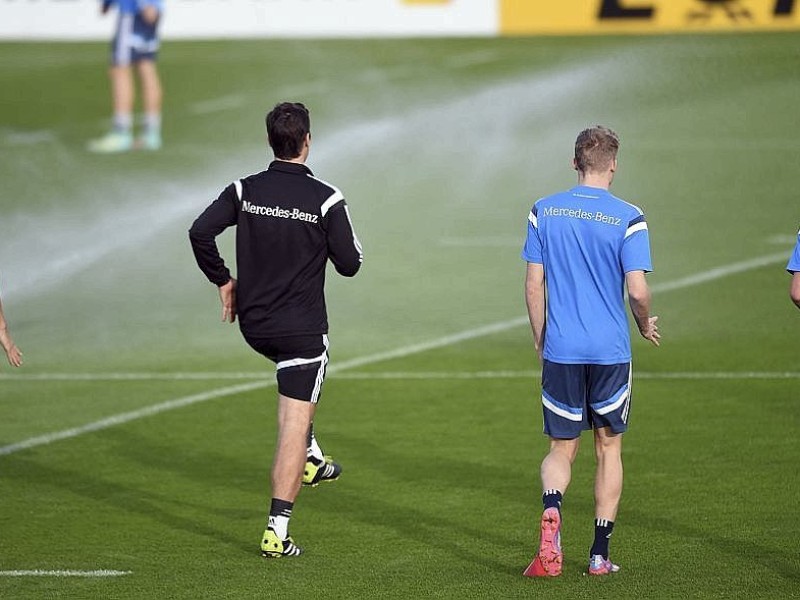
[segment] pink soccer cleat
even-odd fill
[[[602,555],[596,554],[598,555],[592,555],[589,562],[588,574],[598,576],[607,575],[611,573],[615,573],[619,571],[620,567],[609,560],[602,557]]]
[[[563,557],[561,549],[560,536],[561,520],[560,513],[557,508],[549,508],[544,510],[541,520],[540,547],[538,553],[522,575],[530,577],[557,576],[561,574]]]

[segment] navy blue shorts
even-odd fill
[[[626,432],[631,400],[631,363],[607,365],[583,364],[563,364],[544,360],[542,372],[542,397],[544,420],[544,433],[555,439],[573,439],[579,437],[582,431],[595,428],[609,427],[614,433]]]
[[[142,60],[155,60],[159,49],[158,28],[158,20],[154,23],[148,23],[138,14],[120,14],[111,47],[111,64],[115,66],[126,66]]]
[[[315,335],[288,336],[265,339],[245,336],[245,340],[252,348],[276,364],[276,370],[279,393],[284,396],[317,404],[319,400],[328,362],[328,338],[326,334]]]

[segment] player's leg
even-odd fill
[[[609,560],[609,542],[617,516],[623,484],[622,439],[627,427],[631,398],[631,366],[627,363],[619,365],[596,365],[591,368],[589,380],[590,405],[592,413],[596,467],[594,494],[595,500],[594,540],[590,550],[589,573],[593,575],[604,575],[618,571],[619,567]]]
[[[542,498],[543,508],[539,525],[540,531],[538,552],[523,574],[532,577],[561,575],[563,556],[561,546],[561,506],[563,495],[570,483],[572,466],[578,451],[580,438],[568,439],[557,439],[551,438],[549,451],[543,461],[540,469],[543,493]]]
[[[144,114],[143,132],[137,141],[137,147],[148,150],[157,150],[162,146],[161,129],[161,121],[163,94],[161,83],[155,60],[149,59],[139,60],[136,64],[137,71],[141,85]]]
[[[288,533],[288,527],[295,501],[300,489],[304,464],[306,459],[306,448],[307,434],[312,421],[316,406],[309,401],[292,398],[279,393],[278,406],[278,436],[271,474],[272,497],[268,522],[262,541],[262,553],[265,557],[296,556],[303,551],[294,544]]]
[[[133,123],[133,109],[135,92],[133,77],[130,66],[133,51],[131,43],[131,37],[133,21],[131,15],[121,15],[118,21],[116,33],[112,42],[111,65],[108,72],[110,84],[113,110],[113,122],[111,131],[101,138],[90,141],[88,147],[91,152],[110,153],[124,152],[130,150],[133,145],[132,129]]]
[[[542,483],[543,494],[546,498],[549,492],[558,494],[558,507],[560,508],[561,497],[566,491],[571,481],[571,470],[579,448],[580,437],[572,439],[551,439],[549,452],[542,461],[540,472]],[[545,508],[557,505],[545,503]]]
[[[299,492],[307,459],[308,439],[327,364],[327,336],[298,336],[269,341],[247,339],[255,349],[277,363],[277,374],[279,395],[278,412],[278,439],[271,476],[272,488],[272,497],[268,522],[261,544],[262,555],[269,558],[284,556],[295,556],[303,552],[294,543],[288,533],[289,522],[296,498]]]
[[[158,29],[160,18],[158,11],[152,6],[148,6],[135,16],[134,29],[138,42],[134,54],[134,59],[137,73],[141,87],[144,116],[143,128],[140,135],[136,141],[136,148],[147,150],[157,150],[162,146],[161,131],[161,122],[163,91],[156,63],[160,42],[158,36]]]
[[[273,496],[290,502],[294,502],[300,490],[303,470],[306,460],[307,434],[312,421],[316,406],[308,401],[289,397],[279,394],[278,407],[278,436],[272,470],[271,479]]]
[[[544,361],[542,379],[542,398],[545,433],[550,436],[550,448],[541,465],[542,494],[543,510],[540,521],[539,549],[532,562],[524,572],[525,576],[558,576],[561,572],[563,557],[561,549],[561,501],[570,483],[572,466],[579,448],[580,434],[589,425],[584,417],[586,399],[584,365],[566,365]]]
[[[622,491],[623,479],[622,446],[623,433],[613,433],[609,427],[596,428],[594,434],[595,452],[597,464],[594,490],[595,502],[595,535],[593,544],[590,550],[590,573],[598,575],[613,572],[620,569],[609,560],[609,542],[616,518]]]
[[[113,108],[113,120],[114,130],[130,134],[132,126],[132,119],[135,91],[132,72],[129,64],[123,64],[119,65],[112,65],[109,70],[109,76],[111,84]]]

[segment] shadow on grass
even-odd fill
[[[212,526],[200,519],[185,516],[188,511],[207,508],[201,504],[190,504],[178,499],[172,494],[159,494],[153,492],[151,487],[126,485],[110,481],[100,476],[93,476],[90,470],[58,468],[41,464],[34,459],[15,456],[3,458],[3,467],[0,479],[8,481],[15,480],[24,485],[34,485],[70,493],[94,502],[100,502],[122,512],[156,521],[170,529],[183,531],[193,535],[209,537],[236,550],[252,555],[257,554],[257,549],[252,542],[246,543],[223,529]],[[164,505],[175,507],[169,510]]]

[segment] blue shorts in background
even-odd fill
[[[111,64],[117,66],[125,66],[143,60],[155,60],[159,47],[158,29],[159,19],[152,23],[147,23],[142,17],[140,13],[120,13],[115,34],[111,45]]]

